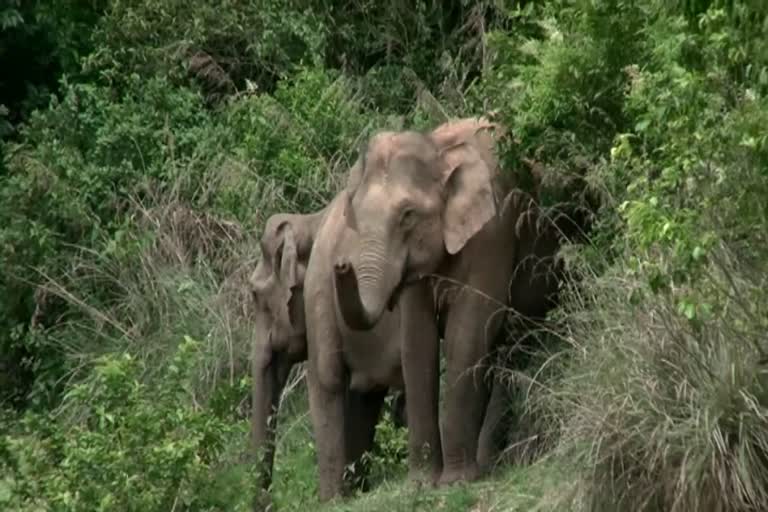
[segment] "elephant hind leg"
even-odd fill
[[[461,300],[454,303],[447,324],[445,340],[447,369],[446,374],[446,393],[442,426],[442,440],[444,467],[439,484],[444,485],[459,481],[471,481],[481,477],[477,461],[478,442],[489,399],[490,389],[486,378],[487,366],[486,358],[494,345],[493,341],[500,330],[503,313],[497,304],[487,300],[478,294],[463,292]]]
[[[498,460],[503,450],[506,436],[505,429],[506,425],[504,421],[509,405],[506,399],[506,389],[498,377],[494,375],[493,387],[478,441],[477,463],[482,473],[490,472]]]
[[[393,422],[396,427],[399,428],[407,427],[407,421],[406,398],[404,391],[399,391],[394,397],[392,402],[391,411]]]

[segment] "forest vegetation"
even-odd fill
[[[488,114],[509,128],[513,141],[501,149],[502,168],[535,193],[543,211],[581,216],[588,231],[561,250],[568,272],[560,305],[522,351],[514,348],[496,369],[514,391],[510,404],[510,460],[481,482],[421,490],[406,482],[406,434],[386,413],[377,427],[377,446],[366,462],[371,491],[320,507],[318,503],[315,455],[302,368],[293,373],[281,407],[273,493],[277,510],[403,510],[768,511],[768,4],[746,0],[349,0],[5,0],[0,9],[0,511],[250,511],[254,474],[247,454],[252,320],[248,278],[259,258],[258,237],[271,213],[317,211],[338,191],[363,139],[380,129],[430,128],[448,119]]]

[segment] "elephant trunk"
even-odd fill
[[[377,310],[366,305],[362,300],[357,276],[355,271],[351,264],[347,262],[335,264],[336,288],[336,292],[339,308],[342,316],[346,324],[353,329],[358,330],[370,330],[376,323],[381,313],[376,313]],[[370,304],[370,298],[367,303]]]
[[[384,244],[376,240],[370,241],[362,245],[367,249],[360,255],[359,263],[356,270],[350,262],[346,261],[339,262],[335,265],[336,291],[340,311],[347,325],[356,330],[367,330],[372,328],[379,320],[394,294],[399,282],[391,263],[384,255]]]
[[[275,449],[275,432],[277,424],[277,412],[283,385],[280,378],[279,362],[275,356],[266,361],[253,360],[252,373],[252,403],[251,426],[251,444],[253,456],[258,468],[258,491],[263,492],[267,490],[271,484]]]

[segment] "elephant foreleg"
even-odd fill
[[[257,350],[252,362],[252,402],[251,445],[258,467],[257,487],[254,494],[252,507],[254,511],[266,509],[271,500],[268,490],[272,483],[275,449],[275,440],[278,410],[282,391],[285,385],[293,363],[280,355],[260,347],[261,353]]]
[[[405,403],[408,424],[409,474],[410,479],[420,480],[425,477],[433,483],[438,477],[442,469],[442,450],[438,414],[439,386],[439,338],[433,311],[431,292],[425,283],[418,283],[406,288],[401,295],[400,303],[403,314],[402,350],[401,354],[407,399]]]
[[[259,486],[266,491],[271,483],[274,454],[275,449],[274,442],[280,396],[292,365],[277,354],[270,354],[264,357],[256,358],[252,361],[252,400],[251,423],[251,448],[259,467]]]
[[[335,344],[330,342],[336,339],[330,329],[309,330],[308,357],[308,386],[311,418],[314,432],[319,474],[319,497],[321,502],[342,495],[345,458],[344,392],[346,379],[345,370],[339,350],[332,350]],[[320,340],[328,343],[322,346],[318,344]]]

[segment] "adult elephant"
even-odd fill
[[[441,125],[431,133],[403,132],[382,132],[371,138],[349,176],[345,219],[361,240],[335,262],[337,299],[345,322],[356,329],[368,329],[377,324],[398,295],[410,295],[409,307],[403,308],[404,324],[424,322],[425,317],[436,318],[446,353],[446,390],[442,424],[443,468],[438,482],[442,484],[475,479],[481,474],[477,459],[479,434],[488,402],[489,385],[471,371],[481,365],[502,333],[503,311],[510,306],[525,314],[538,315],[550,305],[549,293],[557,287],[544,273],[515,274],[516,267],[529,256],[550,254],[550,249],[520,227],[533,224],[525,219],[530,201],[499,172],[494,134],[503,134],[503,127],[483,119],[463,119]],[[436,342],[428,331],[423,338],[409,336],[404,347],[408,418],[417,412],[411,406],[417,396],[437,400],[433,394]],[[437,410],[422,402],[420,421],[428,425],[436,423]],[[428,281],[432,294],[412,293]]]
[[[277,213],[267,220],[260,242],[262,256],[250,279],[253,299],[256,329],[252,357],[252,398],[251,447],[259,462],[258,484],[254,505],[255,510],[263,509],[270,501],[268,490],[271,483],[274,461],[276,420],[281,395],[293,365],[307,360],[307,326],[304,317],[304,284],[306,269],[318,229],[327,211],[323,210],[310,214]],[[378,410],[369,406],[370,401],[346,389],[347,416],[355,423],[348,431],[345,441],[344,463],[356,462],[364,452],[371,448],[375,423],[378,418]],[[404,406],[404,395],[395,400],[394,416],[401,419]]]
[[[421,355],[429,359],[417,366],[433,369],[423,388],[413,395],[406,391],[406,405],[409,438],[424,440],[431,450],[429,457],[435,468],[440,468],[439,428],[436,421],[437,401],[431,398],[437,390],[438,351],[416,354],[401,353],[401,348],[413,346],[407,339],[422,335],[437,342],[436,324],[432,315],[409,315],[411,326],[403,322],[404,314],[414,293],[408,293],[390,303],[387,311],[382,311],[377,323],[364,330],[354,329],[343,320],[340,310],[344,307],[337,302],[334,264],[340,256],[356,249],[361,243],[356,233],[345,224],[344,213],[348,199],[347,190],[341,190],[328,207],[328,212],[318,230],[306,273],[305,286],[305,312],[308,347],[308,380],[311,416],[313,424],[318,458],[319,482],[319,498],[324,501],[343,494],[344,455],[349,449],[349,436],[356,423],[367,429],[372,425],[364,419],[354,419],[355,410],[349,407],[350,397],[359,400],[358,417],[378,415],[387,388],[403,389],[407,375],[403,376],[402,361]],[[436,420],[431,425],[421,421],[423,407],[435,407],[425,415]],[[414,287],[414,292],[427,290]]]

